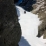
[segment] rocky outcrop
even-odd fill
[[[39,11],[42,6],[43,9],[44,5],[44,0],[36,0],[36,3],[32,5],[33,7],[33,11],[31,12],[36,13],[38,12],[36,11]]]
[[[46,0],[37,0],[36,4],[33,5],[33,9],[35,9],[31,11],[34,13],[39,15],[37,16],[41,19],[39,20],[43,22],[39,25],[38,30],[39,30],[38,33],[38,37],[42,36],[44,34],[43,38],[46,39]]]
[[[14,0],[0,0],[0,46],[18,46],[18,42],[20,41],[21,35],[21,28],[19,22],[18,23],[18,18],[15,6],[14,5]]]

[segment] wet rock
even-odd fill
[[[0,46],[18,46],[18,42],[20,41],[21,35],[21,28],[19,22],[18,23],[18,18],[15,6],[14,5],[14,0],[0,0]]]

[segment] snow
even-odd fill
[[[43,39],[43,34],[39,39],[44,43],[46,44],[46,39]]]
[[[18,6],[16,6],[18,16],[19,22],[21,26],[22,34],[21,39],[19,43],[19,46],[46,46],[46,45],[43,41],[43,39],[36,37],[38,33],[38,25],[41,24],[41,21],[39,21],[38,15],[32,14],[34,13],[28,12],[26,11],[26,13],[24,13],[25,10],[22,8]]]

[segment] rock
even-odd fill
[[[31,11],[33,9],[32,5],[37,1],[35,0],[20,0],[22,1],[19,0],[19,5],[17,1],[17,5],[21,6],[22,7],[27,11]]]
[[[14,0],[14,3],[16,3],[20,0]]]
[[[46,17],[44,21],[43,19],[43,22],[39,25],[38,29],[38,33],[37,37],[42,37],[40,36],[44,35],[43,38],[46,39]]]
[[[14,5],[14,0],[0,0],[0,46],[18,46],[18,42],[20,41],[21,35],[21,28],[19,22],[18,23],[18,18],[15,6]]]
[[[26,11],[24,11],[24,14],[26,14]]]
[[[38,13],[38,16],[40,18],[40,21],[42,21],[42,23],[39,25],[39,27],[38,27],[38,35],[36,36],[41,37],[42,35],[44,35],[43,38],[46,39],[46,0],[36,0],[36,3],[33,5],[33,9],[35,9],[33,10],[35,12],[36,15]],[[37,10],[36,9],[37,9]],[[35,11],[34,10],[35,10]]]

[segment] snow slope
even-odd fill
[[[38,26],[41,22],[39,20],[38,15],[36,15],[32,13],[26,11],[26,12],[25,14],[24,12],[25,10],[22,8],[18,6],[16,6],[18,17],[20,25],[21,25],[22,35],[21,39],[19,43],[19,46],[46,46],[41,40],[42,39],[40,39],[36,37],[38,33]]]

